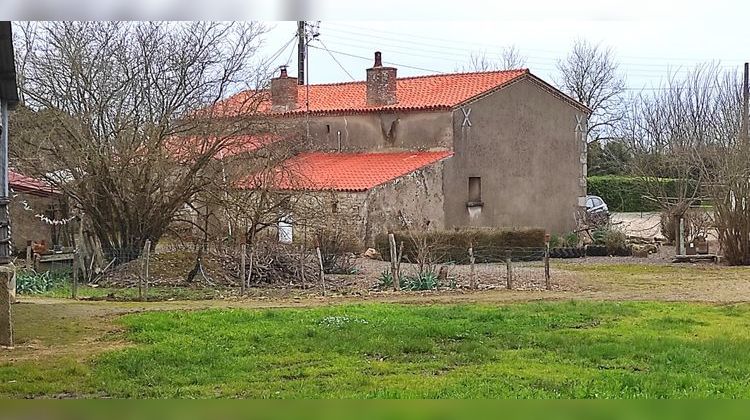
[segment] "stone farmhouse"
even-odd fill
[[[376,51],[374,65],[366,70],[366,81],[302,86],[284,70],[274,79],[260,111],[277,118],[295,120],[306,126],[312,150],[296,156],[289,162],[300,175],[301,183],[278,187],[317,193],[324,198],[321,211],[342,220],[363,243],[369,244],[378,233],[401,228],[405,222],[429,229],[450,229],[456,227],[541,227],[554,234],[572,230],[586,191],[586,161],[585,126],[590,110],[525,69],[398,78],[396,68],[383,66],[380,53]],[[228,98],[222,105],[230,108],[244,100],[249,91]]]
[[[55,190],[44,182],[21,174],[10,169],[9,174],[9,187],[11,194],[11,199],[9,210],[12,223],[11,227],[12,231],[11,239],[13,254],[25,255],[26,247],[29,242],[44,242],[51,250],[54,245],[61,245],[66,242],[60,226],[46,222],[60,218],[65,215],[63,211],[65,202],[61,193]]]

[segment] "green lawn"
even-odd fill
[[[510,397],[515,398],[750,397],[750,305],[714,306],[701,304],[554,302],[488,306],[471,305],[423,306],[384,304],[334,306],[306,309],[241,310],[223,309],[189,312],[150,312],[127,315],[118,320],[125,328],[124,337],[135,345],[79,361],[70,357],[30,362],[7,362],[0,367],[0,396],[41,396],[192,397],[234,396],[264,398],[457,398]]]
[[[177,300],[198,300],[213,299],[222,294],[222,291],[208,288],[168,287],[151,287],[146,290],[146,298],[150,301]],[[86,285],[78,286],[77,293],[78,299],[89,300],[106,300],[131,301],[137,301],[139,296],[137,287],[122,288],[110,287],[93,287]],[[40,293],[33,294],[33,296],[61,298],[70,298],[72,295],[71,284],[65,284]]]

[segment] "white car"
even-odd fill
[[[602,198],[598,196],[588,195],[586,198],[586,210],[589,215],[595,215],[604,214],[608,215],[609,213],[607,205]]]

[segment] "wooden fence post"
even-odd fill
[[[150,253],[151,241],[147,239],[144,246],[142,258],[143,258],[143,271],[141,274],[139,281],[139,300],[143,301],[147,299],[148,286],[149,266]]]
[[[79,260],[80,256],[79,251],[77,248],[74,250],[73,257],[72,280],[71,291],[72,299],[77,299],[78,278],[78,274],[80,262]]]
[[[507,250],[506,255],[506,269],[507,273],[506,282],[507,289],[510,290],[512,289],[512,283],[513,279],[512,278],[513,274],[512,273],[512,252],[511,250]]]
[[[548,241],[545,245],[544,264],[545,284],[546,290],[551,290],[550,273],[550,246]]]
[[[473,246],[471,243],[470,246],[468,250],[470,261],[470,286],[472,289],[476,289],[477,287],[476,279],[475,274],[475,258],[473,250]]]
[[[13,317],[11,305],[12,301],[11,290],[13,278],[15,274],[15,269],[10,266],[0,266],[0,345],[7,346],[14,346],[13,331]]]
[[[316,252],[319,265],[320,273],[320,278],[322,286],[322,294],[324,297],[326,293],[325,280],[325,276],[323,263],[321,251],[319,246],[317,247],[316,248]]]
[[[393,280],[393,291],[397,291],[399,286],[398,272],[397,267],[397,259],[398,259],[395,239],[394,234],[390,233],[388,234],[389,241],[389,245],[391,268],[391,273]]]
[[[243,296],[245,295],[246,281],[246,244],[241,244],[240,269],[240,295]]]
[[[304,291],[305,287],[305,246],[304,244],[300,246],[300,273],[301,287]]]
[[[396,287],[400,290],[400,267],[402,259],[403,253],[404,244],[402,240],[399,245],[399,248],[397,256],[396,271],[397,276],[395,277],[394,282],[396,283]]]

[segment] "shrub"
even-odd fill
[[[608,254],[613,255],[628,255],[627,238],[624,232],[616,229],[610,229],[602,228],[596,230],[591,234],[595,245],[605,246]]]
[[[436,289],[439,284],[439,278],[437,274],[432,271],[426,271],[422,273],[416,273],[412,275],[405,275],[400,280],[400,284],[401,290],[417,291],[432,290]]]
[[[622,176],[607,175],[605,176],[591,176],[587,178],[588,194],[601,197],[607,204],[610,211],[624,212],[659,211],[659,203],[643,198],[649,195],[648,185],[642,178]],[[680,180],[676,179],[663,178],[657,181],[663,183],[661,188],[668,197],[677,197]]]
[[[423,248],[428,247],[432,255],[433,262],[438,263],[453,262],[463,264],[469,263],[468,251],[469,245],[477,249],[485,250],[486,258],[482,261],[487,262],[505,261],[505,251],[514,248],[540,248],[544,247],[545,230],[541,229],[527,229],[510,230],[498,229],[470,229],[423,231],[399,231],[393,232],[397,244],[403,243],[403,260],[407,262],[416,262]],[[388,235],[382,234],[375,237],[375,246],[385,260],[390,261]],[[514,257],[522,257],[521,252]]]
[[[315,239],[317,244],[320,248],[324,272],[328,274],[352,274],[358,272],[355,263],[356,258],[354,252],[358,247],[356,240],[339,229],[322,228],[315,231]]]
[[[385,290],[393,287],[394,280],[393,275],[390,270],[385,270],[381,272],[378,278],[378,289]]]
[[[625,233],[621,231],[611,229],[606,231],[603,238],[604,244],[609,252],[614,254],[623,249],[627,248],[627,239]]]
[[[62,272],[58,273],[52,273],[48,271],[42,273],[38,273],[32,270],[21,271],[16,274],[16,289],[19,294],[39,294],[57,288],[62,287],[68,280],[69,273]]]
[[[713,221],[709,213],[704,210],[698,209],[692,209],[684,213],[683,220],[684,235],[686,243],[691,242],[698,236],[707,237],[709,231],[713,226]],[[676,233],[675,218],[672,212],[664,211],[661,215],[660,223],[662,236],[664,236],[668,243],[674,243],[676,239]]]
[[[558,248],[568,248],[577,247],[579,243],[579,238],[577,232],[570,232],[560,235],[555,234],[551,235],[549,244],[551,249]]]

